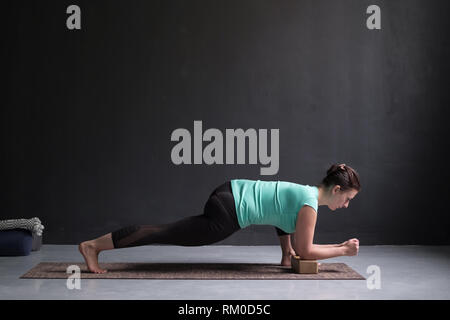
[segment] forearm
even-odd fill
[[[341,244],[313,244],[313,246],[316,246],[320,248],[324,248],[339,247],[343,245]]]
[[[300,259],[311,260],[318,260],[331,258],[346,255],[345,248],[344,246],[336,245],[312,245],[312,246],[309,250],[309,251],[303,254],[300,251]],[[299,251],[295,252],[299,253]]]
[[[293,246],[292,248],[291,240],[291,236],[292,235],[289,234],[285,235],[279,236],[280,242],[281,251],[282,251],[284,255],[288,255],[292,252],[294,251],[295,252]],[[338,247],[342,246],[342,243],[338,244],[315,244],[312,246],[316,246],[320,248],[329,248]],[[295,242],[295,234],[292,234],[293,237]]]

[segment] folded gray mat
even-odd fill
[[[44,229],[44,227],[41,222],[39,218],[35,217],[34,218],[28,219],[18,219],[0,220],[0,230],[8,230],[20,228],[22,229],[26,229],[35,234],[38,236],[41,236]]]

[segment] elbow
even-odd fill
[[[301,260],[315,260],[316,258],[314,255],[312,251],[312,248],[308,247],[304,248],[298,248],[296,251],[297,255],[299,256]]]
[[[300,257],[301,260],[317,260],[317,257],[314,255],[310,254],[306,254],[306,255]]]
[[[301,254],[299,255],[301,260],[315,260],[318,258],[315,255],[309,252],[305,252],[307,253]]]

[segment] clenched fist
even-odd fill
[[[342,244],[345,248],[345,255],[348,256],[353,256],[358,254],[359,248],[359,240],[355,238],[354,238],[347,241],[346,241]]]

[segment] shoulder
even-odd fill
[[[305,187],[304,185],[305,193],[304,204],[302,205],[306,205],[309,206],[314,209],[314,210],[317,214],[318,206],[318,188],[314,186],[306,185]]]
[[[317,212],[315,208],[312,206],[307,204],[303,204],[298,213],[299,214],[303,213],[304,214],[308,215],[312,215],[316,216]]]

